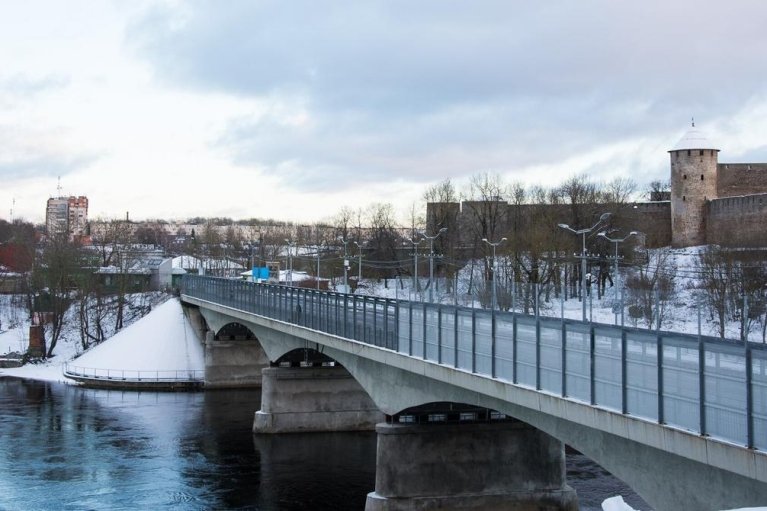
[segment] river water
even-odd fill
[[[64,385],[0,377],[0,510],[115,510],[124,509],[217,510],[363,510],[367,493],[374,489],[376,440],[374,433],[342,433],[252,436],[251,429],[254,411],[259,408],[260,391],[252,390],[170,393],[94,390]],[[603,499],[620,493],[635,509],[650,509],[630,489],[582,455],[568,454],[568,480],[578,493],[582,510],[600,510]]]

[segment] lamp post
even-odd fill
[[[618,271],[618,244],[624,242],[631,237],[640,234],[636,231],[632,231],[626,236],[622,238],[609,238],[605,231],[598,233],[599,236],[610,242],[614,243],[615,247],[614,264],[614,274],[617,281],[616,290],[616,297],[620,297],[615,301],[617,302],[621,299],[622,281],[619,276]],[[618,311],[614,309],[615,321],[616,326],[618,323]],[[621,318],[623,318],[623,304],[620,302],[621,312]]]
[[[288,275],[286,281],[288,286],[292,286],[292,275],[293,271],[292,264],[292,247],[296,246],[291,240],[285,239],[288,247]]]
[[[320,288],[320,263],[321,251],[323,247],[326,243],[324,242],[318,246],[317,249],[317,261],[316,282],[316,289],[319,290]]]
[[[492,261],[492,310],[496,310],[497,306],[496,279],[496,271],[497,267],[496,260],[496,248],[502,243],[508,239],[504,237],[496,242],[490,242],[486,237],[481,240],[486,243],[492,247],[492,254],[493,252]]]
[[[421,233],[424,239],[429,240],[430,246],[430,251],[429,255],[430,263],[430,269],[429,292],[429,301],[433,303],[433,260],[435,256],[433,248],[434,240],[441,234],[447,230],[447,228],[443,227],[433,236],[429,236],[425,233]]]
[[[411,238],[406,238],[413,246],[414,265],[413,276],[413,288],[417,294],[418,291],[418,246],[423,239],[423,238],[416,241]]]
[[[581,271],[581,290],[582,312],[582,321],[586,323],[586,299],[585,295],[586,291],[586,235],[590,233],[598,227],[601,223],[606,221],[610,217],[611,213],[603,213],[598,220],[592,227],[578,230],[573,229],[567,224],[558,224],[558,227],[569,231],[577,235],[582,235]]]
[[[347,252],[347,245],[349,241],[342,236],[338,236],[337,239],[343,243],[344,249],[344,257],[343,261],[344,275],[344,292],[348,294],[348,280],[347,269],[348,265]]]
[[[361,282],[362,274],[362,255],[361,248],[360,244],[356,241],[352,242],[357,246],[358,250],[358,277],[357,286],[359,287]]]

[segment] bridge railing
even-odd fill
[[[63,374],[72,378],[126,382],[157,383],[196,382],[204,382],[205,370],[133,370],[85,367],[71,364],[67,362],[63,368]]]
[[[404,301],[200,276],[183,276],[183,294],[384,348],[435,363],[521,385],[559,396],[758,449],[767,449],[767,345],[729,342],[717,338],[666,332],[652,332],[626,327],[446,305]]]

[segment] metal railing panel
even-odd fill
[[[514,327],[513,316],[504,314],[496,314],[496,346],[495,350],[496,360],[496,374],[498,378],[507,381],[513,381],[514,373]]]
[[[440,340],[441,352],[440,363],[453,366],[455,358],[455,315],[453,307],[443,307],[440,317]]]
[[[590,356],[590,328],[586,325],[566,321],[565,327],[566,335],[566,376],[567,396],[585,402],[590,402],[590,383],[591,379]]]
[[[431,361],[438,362],[439,315],[437,307],[425,306],[424,311],[425,316],[424,323],[424,340],[426,347],[426,353],[424,358]]]
[[[410,354],[410,337],[412,321],[411,314],[411,303],[407,302],[399,302],[398,307],[398,322],[397,326],[399,353]]]
[[[457,313],[457,345],[458,351],[457,364],[458,368],[469,371],[473,371],[473,335],[473,315],[471,310],[459,309]]]
[[[753,409],[754,447],[760,450],[767,450],[767,350],[758,350],[754,349],[752,352],[752,375]]]
[[[603,327],[594,327],[595,343],[594,351],[595,404],[618,411],[622,410],[623,403],[621,359],[622,359],[622,332],[620,328]]]
[[[699,361],[698,344],[696,339],[679,338],[672,336],[663,336],[663,397],[664,422],[691,431],[700,432],[700,401],[698,365]]]
[[[705,407],[707,432],[710,436],[745,444],[747,436],[747,419],[746,415],[747,399],[747,391],[743,371],[745,364],[745,351],[742,345],[707,342],[705,346]]]
[[[425,358],[426,354],[424,340],[424,330],[425,312],[424,314],[425,305],[420,303],[414,303],[411,310],[412,318],[411,343],[412,347],[412,351],[411,355],[421,358]]]
[[[625,358],[626,362],[626,409],[629,414],[658,421],[657,336],[642,332],[632,331],[627,333]]]
[[[536,347],[537,341],[537,330],[535,318],[531,316],[517,315],[516,320],[517,324],[516,337],[517,344],[516,353],[517,357],[516,364],[516,375],[518,383],[530,386],[535,387],[537,383],[537,364],[538,364]]]
[[[492,374],[492,340],[491,336],[492,330],[492,315],[491,311],[475,310],[475,369],[478,374],[489,376]]]
[[[560,321],[545,319],[541,317],[539,321],[540,343],[540,365],[539,370],[540,388],[547,391],[562,395],[562,364],[563,360],[562,353],[563,348],[562,337],[562,326]]]

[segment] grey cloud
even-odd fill
[[[671,3],[655,1],[627,4],[608,1],[526,3],[501,1],[461,2],[452,1],[330,2],[240,2],[198,1],[178,10],[156,6],[134,22],[127,38],[138,54],[152,63],[157,78],[175,86],[254,97],[304,97],[313,122],[310,127],[286,125],[271,117],[235,120],[216,143],[230,152],[234,161],[280,169],[297,187],[342,186],[351,180],[373,182],[397,177],[430,181],[475,171],[555,162],[603,144],[660,131],[675,134],[691,116],[714,119],[736,112],[741,104],[764,92],[767,67],[760,64],[767,51],[767,37],[762,27],[765,11],[764,2],[744,0],[727,6],[690,0]]]
[[[4,91],[13,95],[27,97],[36,95],[48,91],[61,89],[69,85],[69,78],[61,75],[48,75],[40,77],[32,77],[21,74],[16,74],[9,76],[4,76],[0,75],[0,90]]]
[[[0,179],[5,181],[36,178],[37,177],[53,177],[64,176],[94,163],[98,158],[92,155],[83,155],[67,157],[63,157],[52,155],[34,156],[0,159]]]

